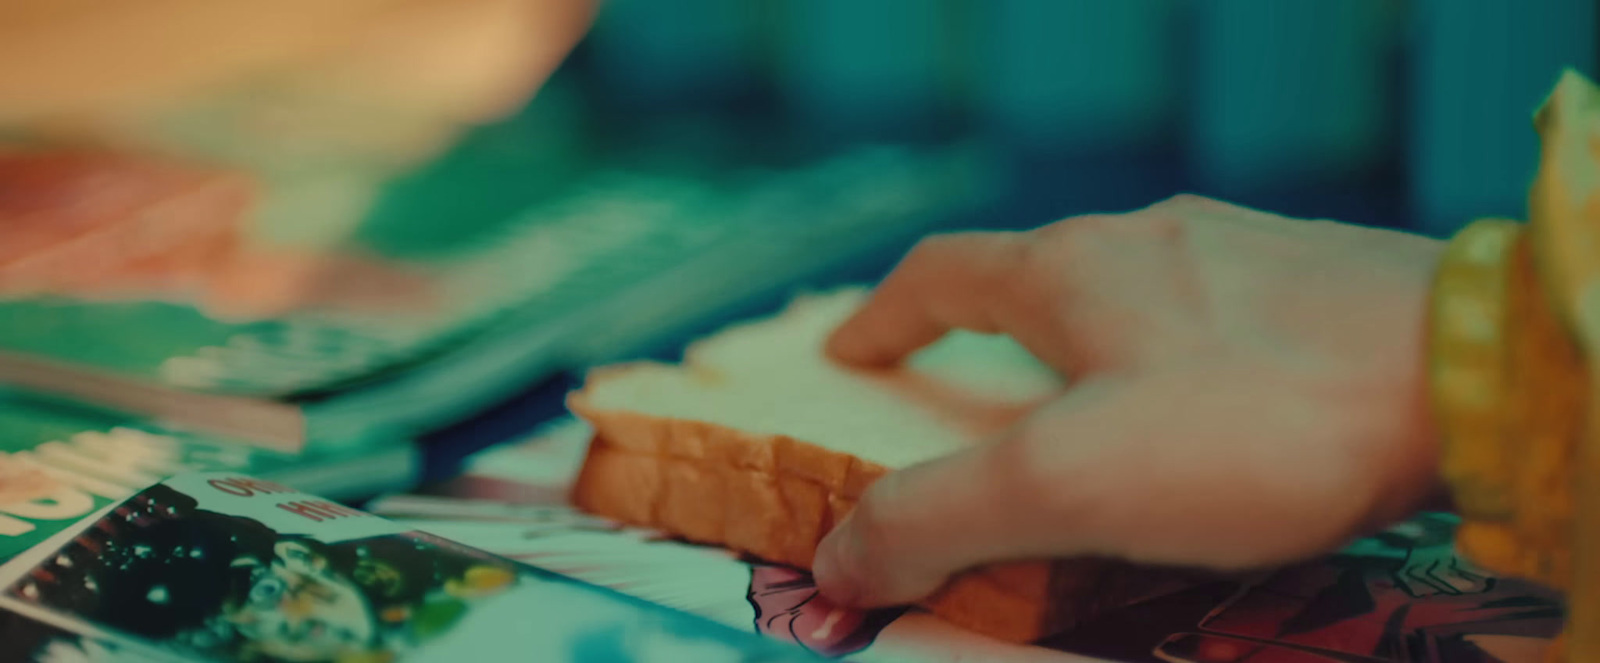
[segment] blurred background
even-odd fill
[[[612,0],[562,73],[618,118],[654,125],[693,152],[701,136],[737,125],[806,131],[824,141],[920,141],[973,138],[998,149],[1005,192],[993,214],[1002,223],[1027,226],[1086,211],[1128,209],[1183,190],[1296,215],[1320,216],[1444,235],[1477,215],[1521,215],[1537,152],[1530,116],[1564,66],[1593,74],[1597,60],[1595,3],[1588,0],[832,0],[757,1],[733,0]]]
[[[1594,0],[551,0],[284,0],[256,3],[1,0],[0,25],[0,381],[108,404],[177,427],[348,451],[406,442],[421,445],[430,477],[447,475],[462,456],[562,412],[561,397],[589,366],[638,357],[673,357],[693,337],[780,303],[796,290],[875,278],[927,232],[966,228],[1029,228],[1074,214],[1135,209],[1184,191],[1300,217],[1320,217],[1444,236],[1478,216],[1522,216],[1538,153],[1531,115],[1566,67],[1594,76],[1600,23]],[[130,380],[111,389],[72,370]]]

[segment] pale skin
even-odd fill
[[[953,456],[891,473],[871,487],[858,509],[821,542],[814,567],[819,588],[834,601],[863,607],[908,603],[929,595],[954,573],[990,562],[1105,554],[1138,562],[1243,570],[1293,561],[1335,549],[1357,536],[1409,515],[1439,494],[1438,449],[1424,390],[1425,300],[1442,242],[1332,222],[1291,219],[1193,196],[1181,196],[1132,213],[1074,217],[1027,232],[954,234],[924,240],[880,285],[866,304],[831,336],[827,350],[838,361],[864,367],[892,365],[953,329],[1006,334],[1070,379],[1073,388],[992,442]]]

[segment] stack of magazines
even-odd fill
[[[1130,663],[1537,663],[1562,627],[1561,599],[1538,586],[1486,574],[1454,555],[1454,516],[1430,512],[1319,560],[1240,576],[1201,578],[1138,595],[1102,597],[1103,611],[1073,630],[1030,645],[1000,643],[963,631],[917,609],[854,610],[834,605],[818,593],[809,574],[590,516],[567,506],[566,494],[586,452],[590,431],[582,422],[563,418],[521,442],[481,452],[456,479],[370,501],[362,510],[275,481],[232,470],[187,472],[162,480],[153,477],[178,466],[219,467],[196,458],[213,452],[131,430],[115,432],[122,460],[143,458],[119,479],[69,468],[68,453],[107,452],[106,440],[88,436],[48,442],[1,465],[0,528],[9,537],[0,562],[0,661],[372,662],[510,660],[565,661],[792,661],[1064,663],[1115,661]]]
[[[95,261],[160,235],[168,245],[197,247],[182,259],[202,260],[223,223],[195,210],[233,210],[224,184],[137,199],[137,185],[104,186],[98,199],[64,191],[55,211],[40,212],[0,195],[0,218],[12,231],[0,260],[0,384],[137,417],[161,426],[230,438],[286,453],[347,451],[392,446],[471,416],[555,374],[658,350],[734,311],[778,299],[793,286],[847,270],[884,268],[925,233],[961,219],[993,197],[983,152],[958,144],[797,150],[773,147],[683,163],[674,147],[539,149],[539,141],[577,141],[537,103],[524,114],[480,131],[434,162],[384,185],[359,220],[320,249],[338,259],[313,268],[283,257],[256,266],[266,275],[231,285],[236,301],[243,289],[298,283],[314,297],[382,301],[375,305],[322,305],[247,316],[223,316],[188,298],[109,295],[98,290],[177,268],[153,259],[108,276]],[[312,171],[292,178],[259,176],[284,190],[255,213],[278,236],[326,234],[321,208],[342,205],[338,178]],[[59,160],[30,163],[4,156],[7,178],[21,172],[18,191],[56,185],[38,172],[64,168]],[[136,184],[153,190],[185,181],[165,166],[137,169]],[[82,188],[136,171],[79,165]],[[130,199],[122,220],[67,218]],[[34,288],[39,278],[66,282],[62,288]]]
[[[375,495],[402,494],[428,474],[429,432],[454,427],[505,400],[593,365],[663,351],[739,312],[776,303],[797,286],[886,267],[920,236],[963,218],[993,197],[983,152],[962,145],[888,146],[801,150],[772,158],[720,158],[689,164],[639,145],[614,158],[552,158],[550,151],[508,149],[506,140],[547,138],[535,112],[486,130],[427,168],[386,185],[358,223],[338,231],[330,263],[297,262],[293,255],[265,254],[252,277],[204,284],[270,302],[274,293],[240,291],[287,282],[328,301],[363,300],[363,306],[316,306],[220,315],[206,298],[154,286],[195,285],[190,273],[236,251],[242,205],[235,179],[184,163],[113,154],[0,151],[0,446],[0,661],[388,662],[441,660],[640,661],[814,661],[807,648],[430,533],[352,507]],[[295,215],[339,200],[338,180],[304,175],[291,205],[267,204],[275,233],[321,233],[322,214]]]

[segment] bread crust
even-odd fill
[[[627,523],[662,530],[690,541],[727,547],[769,561],[810,570],[817,544],[856,504],[868,486],[889,471],[884,466],[787,436],[755,434],[715,424],[593,407],[582,389],[568,396],[569,409],[592,426],[595,435],[570,498],[579,509]],[[960,627],[1008,642],[1027,643],[1062,631],[1093,615],[1102,606],[1124,605],[1189,583],[1188,574],[1136,569],[1124,563],[1100,559],[1001,563],[959,575],[919,606]],[[592,372],[591,383],[627,371],[625,366]]]

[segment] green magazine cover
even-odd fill
[[[249,472],[337,498],[358,496],[407,487],[418,473],[416,448],[410,444],[385,445],[368,451],[330,456],[287,456],[231,442],[160,429],[134,419],[93,412],[24,395],[0,392],[0,487],[0,560],[8,559],[28,549],[94,511],[127,498],[144,488],[173,475],[197,471]],[[361,472],[339,471],[359,464]]]

